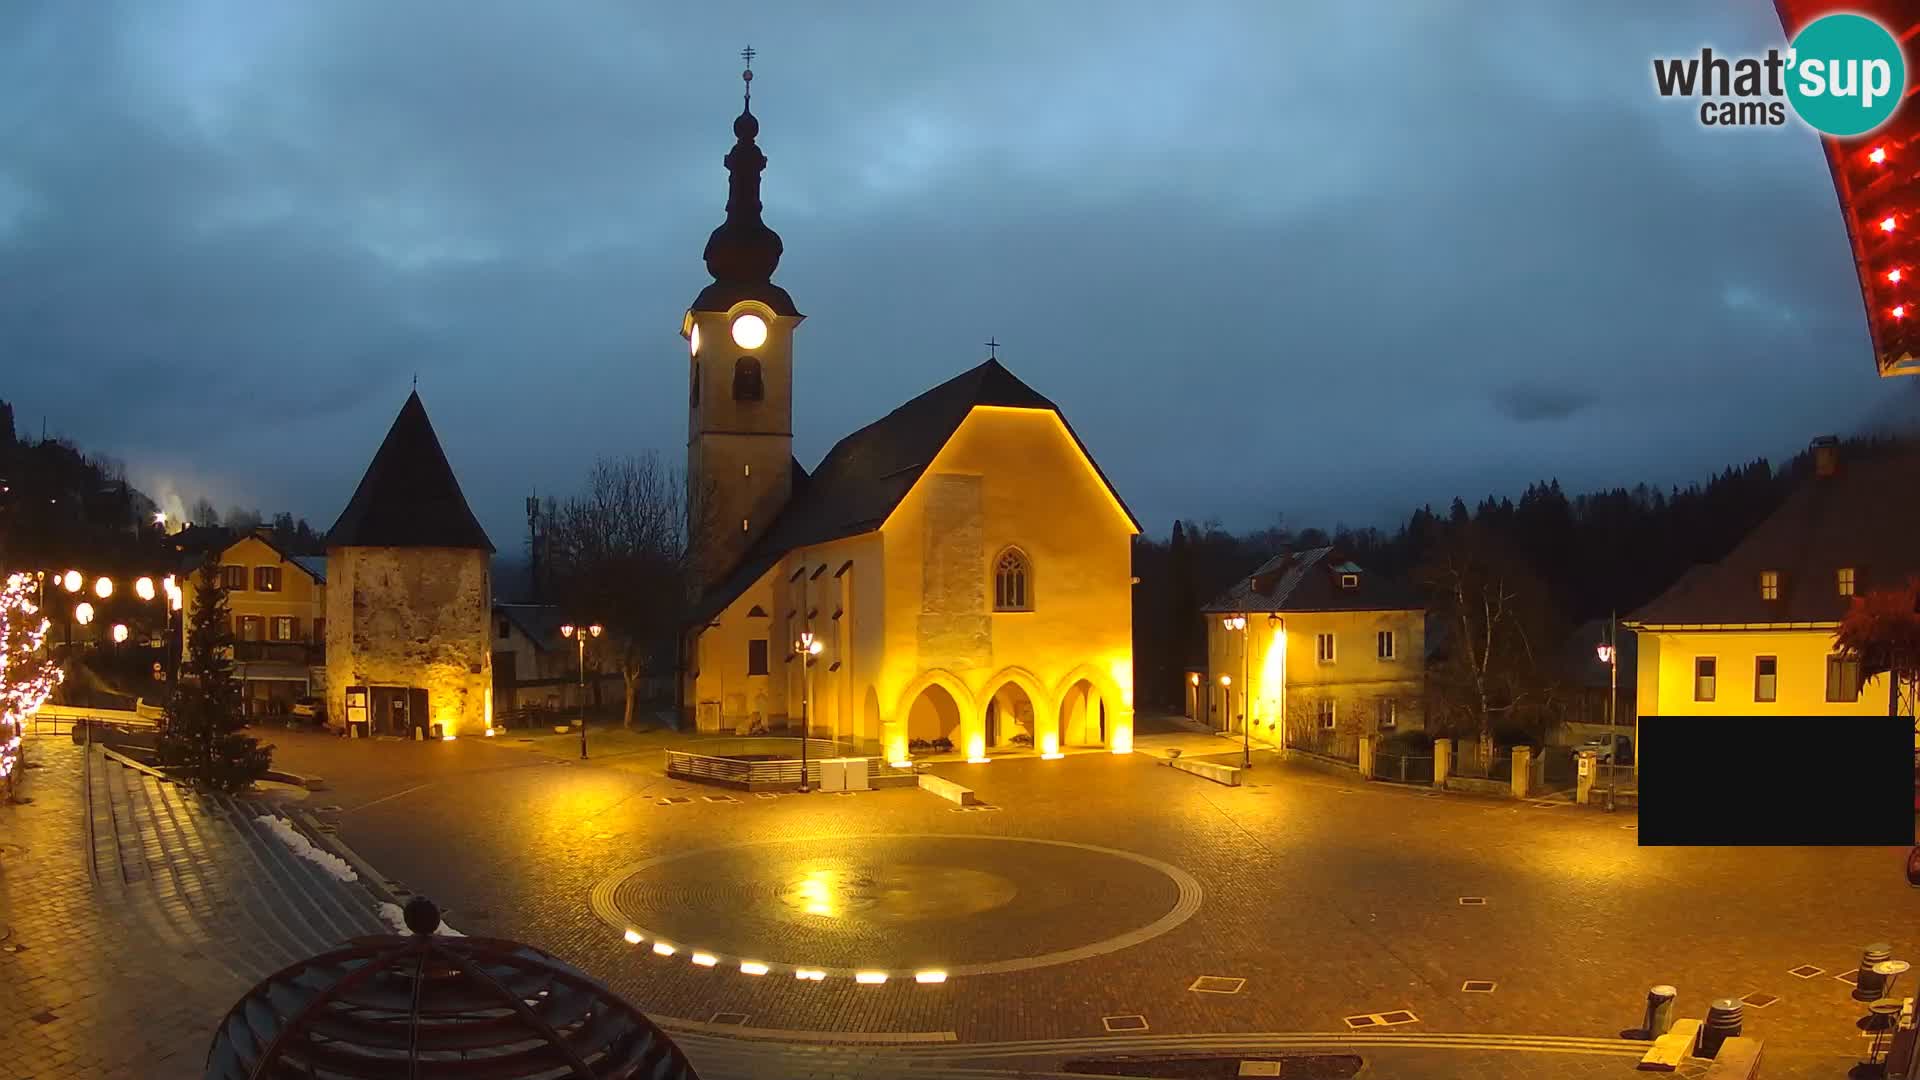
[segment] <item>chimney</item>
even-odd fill
[[[1813,456],[1815,477],[1830,478],[1837,474],[1839,463],[1838,439],[1833,436],[1821,436],[1812,440],[1810,447]]]

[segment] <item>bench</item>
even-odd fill
[[[972,805],[978,802],[973,791],[955,782],[927,773],[922,773],[917,776],[919,787],[958,805]]]
[[[1241,782],[1241,772],[1239,768],[1222,764],[1196,761],[1177,758],[1170,761],[1172,767],[1227,786],[1239,786]]]
[[[1656,1038],[1652,1047],[1642,1059],[1639,1068],[1643,1070],[1674,1071],[1681,1061],[1690,1056],[1697,1045],[1702,1022],[1696,1019],[1682,1019],[1676,1021],[1669,1032]]]
[[[1711,1065],[1703,1075],[1703,1080],[1749,1080],[1759,1076],[1762,1044],[1760,1040],[1746,1037],[1732,1037],[1723,1042]]]

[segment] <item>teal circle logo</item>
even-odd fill
[[[1888,119],[1901,102],[1905,87],[1905,62],[1897,39],[1878,22],[1857,14],[1830,14],[1807,24],[1791,42],[1787,94],[1794,109],[1803,121],[1822,133],[1838,137],[1858,136],[1874,130]]]

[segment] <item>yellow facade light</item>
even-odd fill
[[[731,332],[734,342],[743,349],[756,349],[765,344],[768,336],[767,324],[759,315],[746,313],[737,317],[732,323]]]
[[[675,954],[676,950],[674,946],[668,943],[656,941],[652,947],[652,951],[657,955],[664,956],[671,956]]]
[[[800,981],[824,981],[826,976],[825,971],[817,969],[807,969],[802,968],[794,970],[796,979]]]
[[[888,979],[887,973],[882,972],[866,971],[856,973],[855,978],[856,983],[864,985],[878,985],[886,983]]]
[[[752,961],[743,961],[739,966],[741,973],[755,976],[766,975],[769,971],[769,967],[764,963]]]
[[[915,973],[915,982],[921,984],[937,984],[944,983],[948,975],[943,971],[923,971]]]
[[[642,942],[643,936],[635,930],[631,929],[627,929],[623,936],[624,940],[631,945],[637,945]]]
[[[714,967],[717,963],[717,958],[711,954],[702,952],[694,952],[690,958],[692,963],[698,966],[707,967]]]

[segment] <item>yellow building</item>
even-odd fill
[[[1875,451],[1845,461],[1835,440],[1827,438],[1813,442],[1814,473],[1720,563],[1694,567],[1664,594],[1622,622],[1638,635],[1639,655],[1635,692],[1640,715],[1888,715],[1891,681],[1882,675],[1863,680],[1857,665],[1836,655],[1833,636],[1856,594],[1904,583],[1920,566],[1920,511],[1911,493],[1920,489],[1920,456],[1911,450]]]
[[[976,759],[1001,746],[1058,754],[1064,747],[1100,747],[1123,753],[1132,746],[1131,541],[1140,528],[1055,405],[990,358],[839,441],[810,474],[792,456],[792,335],[802,318],[785,291],[770,281],[783,247],[760,217],[758,122],[748,111],[735,120],[727,220],[711,235],[704,257],[713,279],[682,322],[690,354],[688,481],[697,596],[686,643],[683,700],[702,732],[799,728],[846,739],[896,762],[942,741]]]
[[[364,733],[402,737],[483,735],[492,725],[490,542],[471,512],[416,391],[407,400],[343,512],[328,533],[327,661],[329,670],[328,723]]]
[[[1346,757],[1356,757],[1361,734],[1385,735],[1424,728],[1425,662],[1425,608],[1412,589],[1355,565],[1334,547],[1322,547],[1277,555],[1206,606],[1208,671],[1189,675],[1190,709],[1220,731],[1241,734],[1251,705],[1252,735],[1273,743]]]
[[[236,677],[242,681],[247,716],[284,714],[296,699],[325,692],[326,558],[288,554],[274,543],[271,529],[259,528],[224,547],[218,557],[232,623]],[[182,593],[183,657],[194,647],[188,632],[197,600],[198,574],[195,570],[179,574]]]

